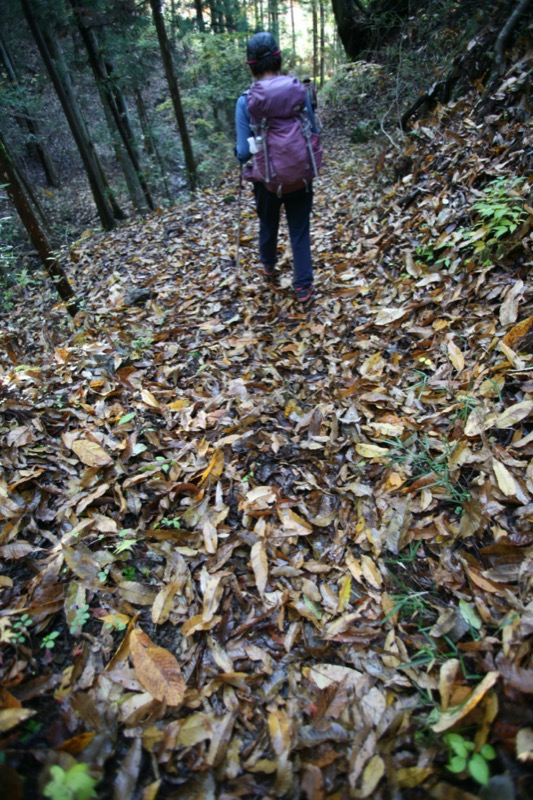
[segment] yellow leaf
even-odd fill
[[[286,531],[293,535],[308,535],[313,532],[313,528],[309,522],[290,509],[286,508],[278,508],[278,515]]]
[[[176,744],[186,747],[191,747],[211,737],[212,727],[208,715],[199,712],[193,714],[184,721],[179,731]]]
[[[11,729],[20,723],[34,716],[37,712],[30,709],[18,708],[8,708],[0,710],[0,733],[3,733]]]
[[[149,637],[140,628],[135,628],[130,634],[130,650],[134,668],[137,678],[146,691],[156,699],[171,706],[177,706],[181,704],[185,693],[185,683],[178,663],[174,656],[167,650],[153,644]]]
[[[378,589],[381,587],[383,581],[382,576],[377,567],[376,564],[370,556],[366,555],[361,555],[361,566],[363,575],[370,585]]]
[[[449,340],[447,345],[448,353],[450,360],[457,372],[461,372],[465,368],[465,363],[463,355],[461,351],[455,343],[451,340]]]
[[[168,404],[168,410],[175,411],[180,410],[192,405],[191,401],[185,398],[181,398]]]
[[[460,663],[458,659],[450,659],[442,665],[440,670],[438,687],[441,701],[441,707],[443,711],[447,710],[454,685],[460,667]]]
[[[208,466],[202,475],[200,483],[203,483],[211,475],[214,477],[220,477],[224,467],[224,452],[220,449],[216,449],[212,457]]]
[[[493,468],[499,488],[506,497],[516,496],[518,489],[515,479],[511,473],[504,464],[493,458]]]
[[[379,447],[381,446],[370,444],[360,443],[356,444],[355,448],[358,454],[366,458],[371,458],[382,459],[387,456],[390,452],[389,448]]]
[[[265,544],[261,539],[260,541],[255,542],[251,549],[251,561],[252,567],[255,577],[257,587],[260,595],[264,593],[268,579],[268,561]]]
[[[177,582],[171,582],[162,588],[155,598],[152,610],[152,622],[155,624],[163,624],[168,620],[174,604],[174,599],[177,592],[179,591],[181,584]]]
[[[209,620],[205,620],[203,614],[198,614],[188,619],[183,625],[181,629],[182,636],[188,636],[198,631],[205,631],[210,630],[216,626],[220,622],[221,616],[217,615]]]
[[[343,613],[350,601],[351,596],[352,584],[351,576],[347,574],[343,576],[340,589],[339,596],[339,600],[337,608],[337,613]]]
[[[493,425],[498,428],[503,429],[512,427],[522,420],[529,416],[533,410],[533,401],[527,400],[512,405],[494,419]]]
[[[383,759],[376,753],[368,762],[363,770],[361,788],[353,790],[352,797],[359,798],[367,798],[373,795],[380,781],[385,773],[385,765]]]
[[[361,375],[367,378],[375,380],[381,376],[387,362],[385,360],[380,353],[375,353],[368,358],[367,358],[359,368]]]
[[[411,767],[400,768],[396,773],[396,776],[399,787],[403,789],[414,788],[423,783],[434,771],[432,767],[422,767],[415,766]]]
[[[287,713],[280,708],[275,711],[270,713],[268,717],[268,727],[273,750],[278,757],[289,751],[291,742],[290,729],[290,722]]]
[[[85,439],[76,439],[72,445],[72,449],[82,463],[88,466],[95,467],[102,467],[112,463],[112,459],[101,446],[95,442]]]
[[[144,403],[150,407],[155,409],[159,409],[160,405],[158,401],[155,397],[150,391],[143,389],[141,392],[141,397]]]
[[[439,721],[430,727],[436,733],[440,733],[447,730],[455,725],[475,708],[489,690],[495,684],[499,677],[499,672],[493,671],[487,673],[483,679],[473,691],[465,702],[458,706],[451,707],[449,710],[442,712]]]

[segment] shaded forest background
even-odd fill
[[[408,128],[409,118],[453,97],[477,80],[487,80],[502,68],[505,46],[524,29],[529,3],[494,2],[482,9],[470,0],[409,3],[405,0],[335,0],[331,6],[320,0],[307,2],[199,3],[79,0],[2,0],[0,48],[0,135],[5,154],[20,185],[19,210],[31,230],[35,248],[61,289],[69,291],[56,259],[57,252],[87,230],[102,226],[109,230],[122,221],[178,202],[193,187],[214,185],[232,165],[234,101],[250,81],[243,57],[245,39],[255,30],[269,27],[281,40],[285,68],[300,76],[311,74],[319,87],[321,108],[329,122],[341,115],[357,136],[381,137],[382,146],[400,152],[405,144],[399,131]],[[0,197],[0,271],[5,305],[14,285],[27,282],[36,262],[24,231],[4,189]]]

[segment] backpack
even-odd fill
[[[306,186],[317,176],[322,162],[322,149],[319,136],[312,131],[310,119],[306,111],[306,93],[302,84],[294,76],[278,76],[274,78],[254,82],[247,94],[247,105],[250,115],[250,125],[255,137],[251,141],[251,150],[256,150],[251,163],[245,168],[244,177],[249,180],[263,182],[267,188],[280,196]]]

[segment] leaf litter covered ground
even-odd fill
[[[533,434],[527,424],[533,408],[530,188],[523,179],[531,146],[515,92],[523,72],[510,73],[490,110],[454,103],[414,127],[399,180],[393,181],[394,154],[382,155],[383,142],[354,148],[343,131],[327,132],[327,161],[316,195],[313,235],[317,293],[312,307],[298,307],[290,291],[290,250],[282,237],[278,283],[266,286],[256,272],[256,222],[248,188],[244,190],[240,269],[235,273],[236,177],[182,205],[107,234],[86,235],[72,248],[70,272],[85,306],[70,328],[62,310],[48,311],[49,297],[22,297],[16,310],[4,318],[1,362],[0,591],[2,781],[13,798],[38,796],[56,780],[73,781],[72,766],[87,765],[99,798],[153,798],[527,798],[532,792],[533,724],[532,602]],[[480,791],[485,771],[497,777]],[[507,208],[498,216],[490,202]]]

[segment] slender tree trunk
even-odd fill
[[[319,0],[320,6],[320,48],[319,71],[320,80],[319,85],[321,89],[324,83],[325,63],[325,0]]]
[[[290,8],[291,30],[292,54],[292,65],[294,65],[296,57],[296,32],[295,28],[294,7],[294,0],[290,0]]]
[[[279,13],[278,0],[268,0],[269,29],[278,43],[279,45]]]
[[[55,167],[49,154],[47,149],[43,145],[39,126],[37,121],[33,118],[28,109],[24,107],[22,120],[28,131],[31,137],[31,144],[44,172],[48,185],[58,189],[60,184]],[[16,73],[12,59],[7,46],[0,32],[0,60],[3,64],[11,84],[15,86],[20,86],[20,82]]]
[[[317,6],[318,0],[312,0],[312,30],[313,52],[313,78],[316,82],[318,71],[318,19]]]
[[[57,41],[35,18],[30,0],[21,0],[24,13],[48,72],[60,101],[86,170],[102,226],[109,231],[115,227],[115,218],[124,220],[125,216],[118,205],[104,175],[101,165],[91,140],[71,83],[69,74]]]
[[[194,0],[194,6],[196,14],[196,20],[199,32],[204,34],[205,30],[205,23],[204,19],[203,14],[202,0]]]
[[[152,135],[150,123],[142,95],[140,90],[137,86],[134,90],[134,94],[137,110],[142,132],[144,149],[148,155],[155,159],[159,167],[160,175],[164,185],[167,198],[171,200],[171,195],[166,177],[166,172],[161,158]]]
[[[151,195],[143,175],[131,130],[127,124],[117,105],[116,98],[112,90],[112,78],[102,57],[100,48],[94,31],[87,26],[81,10],[77,0],[70,0],[79,30],[87,52],[88,58],[103,104],[111,114],[116,129],[121,139],[132,168],[125,167],[125,173],[127,181],[131,179],[132,172],[137,186],[132,185],[134,203],[138,203],[138,188],[140,187],[146,206],[153,211],[155,207]],[[110,130],[114,141],[115,140],[114,131]]]
[[[151,9],[161,51],[163,63],[181,139],[190,188],[193,192],[197,187],[197,174],[192,147],[182,106],[179,88],[173,65],[169,42],[164,22],[161,5],[161,0],[150,0]]]
[[[46,233],[40,223],[22,184],[18,181],[16,168],[4,140],[0,133],[0,182],[6,185],[7,192],[39,255],[43,264],[54,284],[59,295],[65,302],[68,313],[73,317],[78,312],[78,307],[74,292],[62,267],[57,258],[54,254]]]

